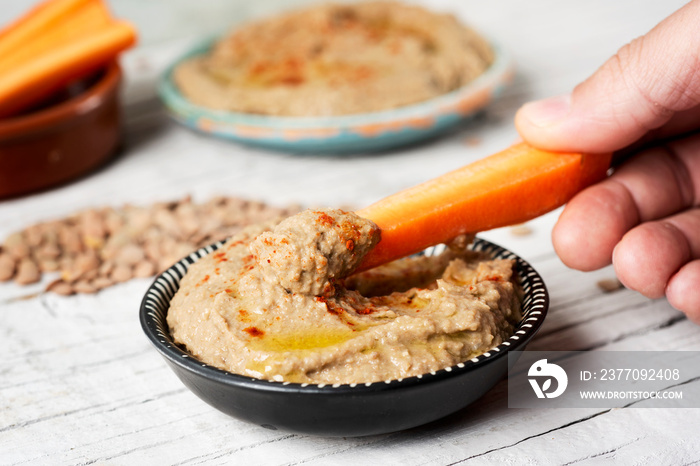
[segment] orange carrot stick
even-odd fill
[[[365,270],[420,251],[427,247],[447,241],[461,234],[482,231],[527,221],[561,206],[582,189],[605,176],[610,163],[610,155],[589,155],[573,153],[554,153],[536,149],[521,142],[501,152],[386,198],[356,213],[361,216],[374,221],[381,229],[381,241],[364,259],[358,270]]]
[[[106,26],[46,52],[32,60],[0,74],[0,117],[7,116],[48,95],[73,80],[95,70],[113,59],[120,52],[131,46],[135,42],[136,34],[132,26],[124,22],[114,22]]]
[[[0,33],[0,57],[6,56],[41,34],[47,30],[57,26],[75,11],[92,0],[48,0],[35,7],[22,17],[2,30]]]
[[[112,20],[108,10],[100,0],[82,0],[82,4],[63,17],[61,21],[44,30],[38,31],[36,35],[29,37],[19,46],[5,54],[0,56],[0,72],[18,66],[24,61],[34,58],[44,53],[48,50],[61,47],[63,43],[73,40],[104,27]],[[5,43],[0,37],[0,46]]]

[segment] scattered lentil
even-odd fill
[[[605,293],[610,293],[622,289],[623,287],[622,283],[616,278],[602,279],[597,282],[597,286]]]
[[[65,218],[32,225],[7,237],[0,247],[0,281],[12,280],[21,285],[39,282],[42,273],[58,271],[61,277],[51,282],[45,289],[58,294],[92,293],[135,277],[144,278],[166,269],[179,259],[201,247],[226,238],[248,225],[269,219],[285,217],[299,212],[302,206],[292,205],[286,208],[273,207],[263,203],[239,198],[218,196],[203,203],[196,203],[188,196],[177,201],[156,203],[149,206],[126,205],[120,208],[107,207],[88,209]]]

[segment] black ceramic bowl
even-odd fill
[[[200,258],[218,248],[221,243],[203,248],[184,258],[157,277],[146,293],[140,308],[140,320],[146,335],[183,383],[199,397],[222,412],[267,428],[325,436],[359,436],[391,432],[418,426],[448,415],[474,402],[504,377],[508,369],[508,353],[523,350],[542,324],[549,305],[548,293],[541,277],[529,264],[514,254],[492,243],[477,238],[471,249],[486,252],[495,258],[515,259],[516,271],[524,288],[523,317],[512,337],[500,345],[473,359],[439,371],[397,380],[360,384],[301,384],[267,381],[230,373],[198,361],[173,343],[166,321],[169,304],[189,266]],[[424,254],[435,254],[438,247],[426,250]]]

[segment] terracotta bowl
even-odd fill
[[[303,384],[262,380],[227,372],[199,361],[173,342],[166,320],[170,301],[178,289],[180,281],[189,267],[196,261],[219,247],[220,243],[198,250],[180,261],[157,277],[146,293],[140,308],[141,325],[148,338],[182,382],[200,398],[222,412],[267,428],[323,436],[361,436],[403,430],[433,421],[465,407],[482,396],[506,375],[512,360],[508,354],[519,355],[540,327],[546,315],[549,303],[548,293],[541,277],[526,261],[497,245],[477,238],[472,246],[474,250],[483,251],[494,258],[515,259],[515,270],[524,290],[523,317],[510,338],[482,355],[451,367],[425,374],[402,379],[360,384]],[[424,251],[425,255],[440,253],[439,246]]]
[[[120,140],[120,114],[118,102],[118,90],[121,79],[121,71],[117,64],[113,63],[91,76],[76,83],[40,106],[15,117],[0,119],[0,198],[15,196],[59,185],[89,172],[104,163],[114,152]]]

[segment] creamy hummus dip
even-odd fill
[[[383,110],[423,101],[459,88],[484,72],[493,60],[493,53],[488,43],[475,32],[459,23],[453,16],[433,13],[419,7],[386,1],[354,4],[326,4],[247,24],[215,44],[209,53],[184,62],[175,69],[174,80],[183,94],[194,103],[209,108],[248,113],[287,116],[319,116],[342,115]]]
[[[512,260],[490,260],[481,254],[467,250],[464,241],[455,241],[443,254],[433,257],[412,257],[348,277],[364,256],[381,239],[376,225],[354,214],[336,210],[305,210],[273,226],[256,226],[240,233],[190,267],[171,303],[167,320],[173,338],[199,360],[228,371],[262,379],[303,383],[357,383],[392,380],[430,372],[462,362],[489,350],[509,337],[520,318],[521,288],[513,281]]]

